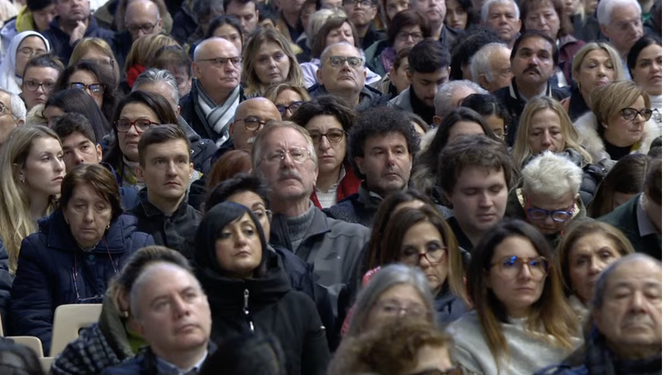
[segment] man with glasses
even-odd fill
[[[205,40],[196,47],[194,54],[194,60],[192,64],[194,79],[190,93],[181,100],[181,115],[201,137],[213,140],[219,147],[230,138],[229,127],[239,104],[245,99],[240,83],[241,71],[241,53],[234,44],[223,38],[214,37]]]
[[[125,62],[132,45],[136,40],[145,35],[158,34],[161,32],[163,22],[160,16],[159,9],[155,2],[150,0],[132,0],[127,6],[124,16],[124,22],[125,30],[116,33],[114,37],[112,46],[116,60],[121,67],[125,65]]]
[[[5,142],[9,134],[15,127],[23,125],[26,120],[26,108],[19,96],[3,89],[0,89],[0,148]]]
[[[373,22],[377,14],[378,6],[377,0],[344,0],[343,5],[344,9],[347,14],[350,21],[355,28],[361,43],[361,48],[365,50],[378,40],[386,39],[385,33],[377,31]]]
[[[550,242],[553,248],[555,248],[569,225],[573,222],[586,219],[586,209],[580,197],[579,191],[583,177],[583,170],[565,156],[554,154],[548,151],[536,157],[525,166],[521,172],[523,185],[510,192],[507,205],[506,216],[525,220],[539,230]]]
[[[251,151],[253,143],[256,137],[269,121],[281,121],[281,116],[276,106],[269,100],[263,97],[259,97],[249,99],[238,105],[232,124],[230,126],[230,139],[222,145],[220,149],[217,153],[217,157],[222,156],[225,152],[233,149]]]
[[[173,124],[168,124],[149,128],[142,136],[138,144],[139,156],[139,165],[136,172],[137,177],[145,183],[146,188],[139,192],[138,198],[139,203],[129,212],[137,217],[137,230],[152,235],[157,245],[165,246],[178,251],[191,261],[194,259],[193,250],[187,238],[195,233],[201,220],[201,213],[188,204],[188,186],[194,170],[190,157],[190,143],[181,128]]]
[[[364,55],[354,46],[346,42],[339,42],[326,47],[321,55],[320,66],[316,74],[318,83],[309,88],[310,95],[314,98],[327,93],[335,95],[346,101],[352,107],[358,110],[381,104],[386,100],[380,92],[369,86],[365,85],[366,76]]]
[[[416,44],[410,51],[408,57],[408,68],[407,77],[411,85],[388,103],[399,109],[414,113],[420,116],[427,124],[431,124],[435,115],[434,99],[439,90],[449,79],[451,57],[448,50],[440,43],[434,40],[427,39]]]
[[[415,154],[419,149],[419,140],[409,119],[404,112],[390,107],[377,107],[360,113],[349,133],[348,152],[348,158],[354,161],[354,173],[363,181],[357,193],[350,196],[325,211],[328,216],[338,219],[367,226],[371,225],[374,215],[383,199],[395,192],[401,191],[407,188],[411,173],[413,158]]]
[[[626,79],[631,79],[627,66],[625,62],[630,49],[637,40],[643,36],[644,32],[642,21],[642,12],[639,3],[635,0],[601,0],[598,5],[597,12],[597,17],[599,21],[600,31],[618,51],[623,61],[623,66]]]

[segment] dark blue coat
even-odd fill
[[[25,238],[22,243],[18,261],[18,267],[11,295],[8,329],[11,335],[26,335],[39,337],[42,342],[45,353],[49,353],[54,312],[57,306],[64,304],[76,304],[81,297],[83,303],[101,303],[102,297],[106,291],[109,279],[118,272],[129,255],[140,248],[154,244],[153,238],[147,234],[136,231],[136,218],[130,215],[123,214],[111,224],[104,238],[92,251],[85,253],[79,248],[61,211],[57,211],[39,221],[39,231]],[[100,298],[89,300],[85,300],[96,296]]]
[[[1,238],[0,239],[0,313],[4,320],[5,319],[10,298],[10,294],[12,286],[12,277],[9,272],[8,259],[8,253],[5,247]]]
[[[49,41],[52,50],[51,54],[59,57],[65,66],[67,66],[75,45],[70,45],[70,35],[60,29],[59,21],[60,17],[56,17],[51,22],[48,29],[42,33]],[[110,30],[99,27],[95,18],[91,16],[89,19],[88,27],[85,32],[83,38],[100,38],[106,41],[109,45],[113,45],[114,32]]]

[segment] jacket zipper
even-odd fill
[[[254,332],[254,325],[251,319],[249,308],[249,290],[245,288],[244,293],[244,304],[243,311],[246,321],[248,324],[251,332]]]

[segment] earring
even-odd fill
[[[108,223],[106,227],[106,230],[109,230],[110,227],[110,223]]]

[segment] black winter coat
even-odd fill
[[[26,335],[39,337],[42,342],[45,353],[50,353],[51,335],[54,311],[59,305],[82,303],[100,303],[107,288],[109,279],[120,270],[128,256],[140,248],[154,244],[153,238],[147,234],[136,231],[136,218],[126,214],[113,221],[103,240],[90,252],[84,252],[79,248],[61,211],[57,211],[39,221],[39,231],[25,238],[21,245],[17,271],[11,295],[8,329],[11,335]]]

